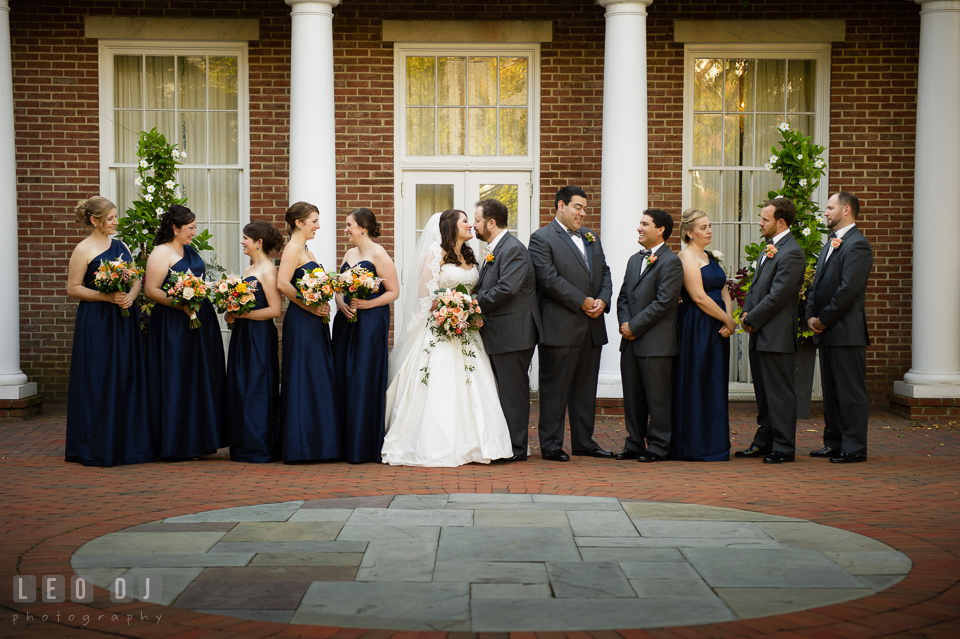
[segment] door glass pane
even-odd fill
[[[469,62],[469,105],[485,106],[497,104],[497,57],[470,57]]]
[[[417,238],[428,220],[435,213],[454,208],[454,186],[450,184],[416,184],[416,220]]]
[[[209,112],[209,136],[210,154],[209,163],[214,164],[239,164],[239,148],[238,137],[239,133],[238,112]]]
[[[725,73],[725,111],[743,111],[750,112],[754,110],[754,96],[755,60],[749,59],[727,59]]]
[[[497,155],[497,108],[475,108],[469,110],[469,155],[475,156],[482,155]]]
[[[438,144],[438,155],[464,155],[465,128],[465,108],[437,108]]]
[[[490,199],[495,199],[506,205],[508,212],[508,229],[512,231],[516,231],[518,227],[518,194],[519,190],[517,184],[480,184],[479,200]]]
[[[238,92],[238,59],[234,57],[215,57],[211,56],[208,60],[209,78],[209,108],[221,110],[235,110],[239,109]]]
[[[790,60],[788,64],[787,85],[787,111],[814,112],[815,92],[815,82],[816,60]]]
[[[175,87],[174,56],[145,56],[145,79],[146,109],[173,109],[175,105]]]
[[[435,104],[436,61],[434,57],[411,57],[406,57],[406,104],[411,106],[430,105]]]
[[[698,166],[717,166],[721,165],[722,116],[718,114],[694,114],[694,136],[693,165]]]
[[[754,114],[734,114],[724,116],[724,152],[723,165],[728,166],[753,166],[753,143],[754,137],[753,132]]]
[[[504,156],[527,155],[527,108],[501,108],[499,112],[500,118],[499,136],[500,144],[500,154]]]
[[[442,57],[437,60],[438,68],[438,90],[437,105],[464,105],[466,75],[465,70],[465,57]]]
[[[183,109],[206,109],[206,61],[204,56],[187,56],[178,58],[179,84],[179,107]]]
[[[415,156],[420,155],[434,155],[435,151],[434,119],[435,111],[431,108],[406,108],[406,126],[407,154]]]
[[[720,111],[723,103],[723,59],[696,59],[694,70],[694,111]]]
[[[526,58],[500,58],[500,105],[527,105],[527,97],[528,71]]]
[[[780,112],[784,111],[784,89],[786,65],[784,60],[758,60],[757,83],[757,111]]]
[[[142,108],[142,56],[114,56],[114,106],[118,108]]]

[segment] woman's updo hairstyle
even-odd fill
[[[353,216],[355,223],[367,232],[371,238],[378,238],[381,234],[381,226],[376,220],[375,214],[369,208],[359,208],[350,212],[347,217]]]
[[[700,218],[708,215],[707,213],[699,209],[689,208],[682,213],[681,217],[680,232],[680,236],[683,243],[688,245],[691,241],[690,232],[693,230],[695,221]]]
[[[88,199],[79,201],[74,209],[76,217],[76,221],[87,226],[94,226],[94,220],[100,220],[106,217],[116,206],[109,200],[101,196],[95,196]]]
[[[158,229],[154,239],[154,246],[159,246],[173,240],[175,236],[174,227],[179,228],[190,224],[196,220],[196,215],[187,207],[180,205],[172,205],[163,215]]]
[[[296,221],[305,222],[313,212],[319,213],[318,208],[310,203],[301,201],[295,203],[289,207],[285,214],[285,218],[290,234],[297,230]]]
[[[279,230],[269,223],[263,220],[255,220],[248,224],[243,229],[243,235],[255,241],[263,241],[262,250],[266,254],[279,250],[283,245],[283,240],[282,235]]]

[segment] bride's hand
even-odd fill
[[[439,305],[439,300],[435,298],[431,306],[431,311],[436,311]]]

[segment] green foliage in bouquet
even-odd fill
[[[783,185],[779,190],[767,192],[768,200],[781,196],[794,203],[797,213],[791,232],[803,250],[805,258],[804,283],[800,291],[798,337],[804,339],[811,338],[814,334],[807,326],[804,318],[807,296],[814,277],[817,260],[822,247],[822,236],[827,232],[818,203],[811,198],[825,172],[825,162],[822,158],[824,147],[813,144],[810,138],[797,131],[791,131],[788,123],[781,123],[778,128],[781,133],[780,149],[771,146],[772,155],[764,168],[777,172],[783,177]],[[737,292],[741,304],[749,288],[757,264],[765,243],[747,244],[744,248],[750,267],[740,270],[736,279],[731,282],[731,290]]]

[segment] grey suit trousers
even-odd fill
[[[624,449],[639,453],[646,451],[666,457],[669,452],[672,426],[672,378],[673,356],[637,357],[632,348],[628,347],[621,351],[621,371],[624,396],[625,421],[628,435]]]
[[[757,419],[759,426],[752,444],[764,452],[778,452],[790,455],[795,455],[795,448],[797,409],[794,379],[795,354],[761,351],[750,349],[749,354],[758,409]]]
[[[824,445],[835,450],[862,456],[867,456],[867,442],[869,399],[865,383],[866,365],[866,350],[864,346],[826,346],[821,343],[819,347],[823,395],[824,421]]]
[[[532,347],[524,350],[489,355],[490,360],[497,383],[500,403],[509,428],[514,455],[527,455],[530,411],[529,367],[534,351]]]
[[[578,453],[594,450],[597,446],[593,439],[596,405],[596,398],[601,351],[601,346],[594,345],[589,332],[581,346],[568,347],[540,345],[540,376],[540,416],[538,430],[542,452],[552,452],[562,449],[564,438],[564,420],[569,408],[571,439],[571,452]]]

